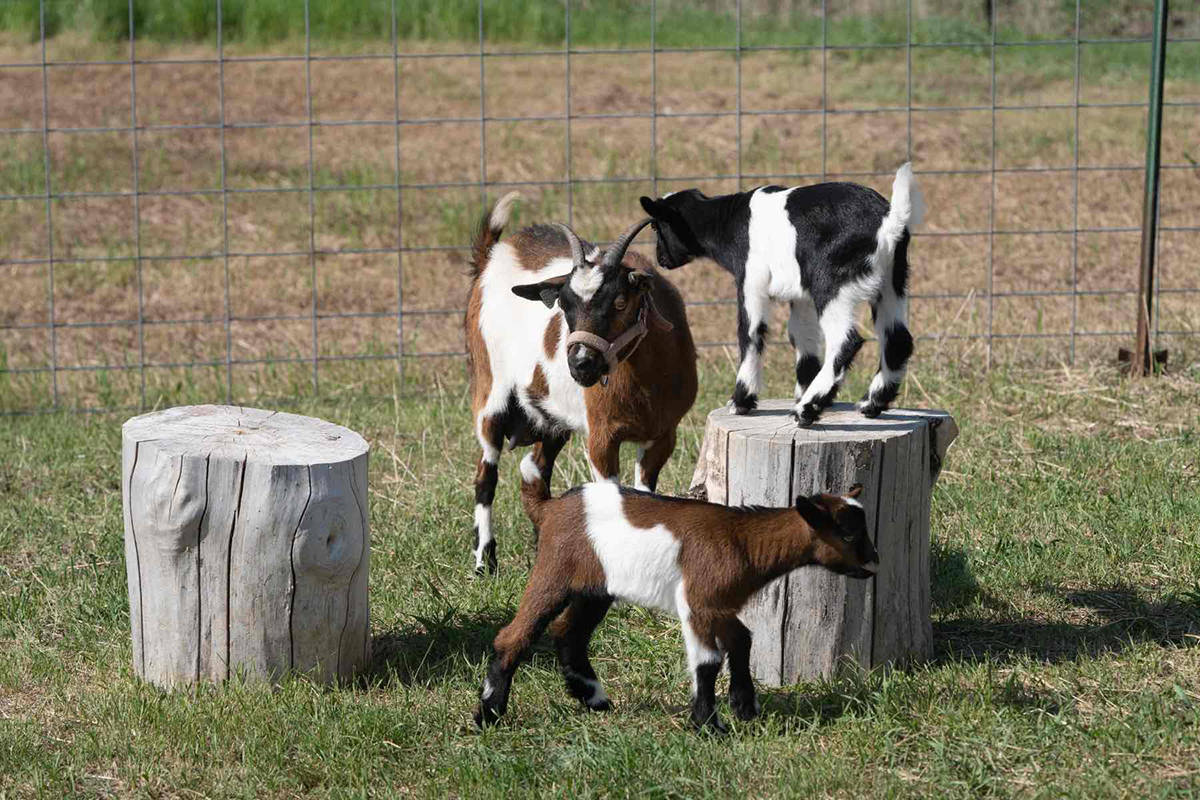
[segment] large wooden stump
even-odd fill
[[[922,660],[931,655],[929,540],[931,491],[946,450],[958,432],[952,417],[940,411],[893,409],[874,420],[863,417],[849,404],[835,404],[810,428],[800,428],[790,417],[792,401],[763,401],[755,412],[739,417],[722,408],[710,413],[692,488],[705,487],[709,501],[731,505],[789,506],[798,495],[826,491],[841,494],[856,482],[864,485],[861,501],[880,557],[880,573],[868,580],[848,579],[817,567],[801,568],[770,583],[748,605],[741,617],[754,634],[751,667],[756,679],[773,686],[830,675],[844,658],[866,667]]]
[[[123,494],[126,555],[134,666],[140,676],[162,687],[223,680],[236,673],[272,682],[290,671],[306,673],[323,682],[346,679],[369,659],[367,579],[368,573],[367,444],[356,432],[318,419],[255,409],[207,405],[175,408],[132,418],[123,425]]]

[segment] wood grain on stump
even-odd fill
[[[799,428],[790,416],[792,401],[765,401],[751,414],[737,417],[724,408],[710,412],[692,489],[704,488],[709,501],[730,505],[789,506],[797,496],[821,492],[842,493],[861,482],[868,527],[880,556],[880,573],[868,580],[848,579],[817,567],[801,568],[770,583],[747,606],[741,617],[754,634],[751,667],[757,680],[774,686],[831,675],[844,658],[866,667],[923,660],[931,655],[929,548],[931,491],[947,449],[958,433],[952,417],[941,411],[894,409],[873,420],[863,417],[849,404],[834,404],[811,428]]]
[[[328,683],[349,677],[369,660],[367,581],[368,571],[367,442],[349,429],[314,418],[248,408],[206,405],[174,408],[129,419],[123,426],[123,508],[134,669],[140,676],[162,687],[223,680],[235,673],[271,682],[294,670]]]

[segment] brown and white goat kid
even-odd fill
[[[537,465],[528,455],[522,462],[522,497],[528,514],[540,530],[537,557],[516,616],[494,639],[494,655],[483,684],[475,720],[480,726],[494,722],[507,710],[512,678],[518,664],[548,625],[553,638],[568,692],[594,711],[612,707],[589,661],[587,645],[615,598],[678,615],[693,679],[691,719],[695,726],[725,732],[715,708],[715,683],[724,655],[730,659],[730,707],[741,720],[754,717],[759,710],[749,670],[751,634],[736,616],[748,600],[772,579],[811,563],[857,579],[874,576],[879,559],[866,529],[864,510],[856,499],[862,486],[855,486],[844,496],[821,494],[798,498],[793,509],[736,508],[625,489],[609,482],[589,483],[553,499]]]
[[[660,471],[675,448],[677,423],[692,405],[697,391],[696,354],[681,296],[644,256],[626,250],[648,219],[631,227],[606,251],[582,240],[566,225],[527,227],[504,241],[499,241],[517,195],[510,193],[501,198],[482,223],[473,245],[473,277],[465,320],[475,432],[482,449],[475,480],[475,570],[496,571],[496,548],[490,522],[500,454],[506,440],[510,447],[533,444],[533,460],[549,486],[555,459],[574,430],[587,434],[586,455],[595,480],[618,480],[620,443],[636,442],[635,485],[653,490]]]

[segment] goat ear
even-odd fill
[[[656,218],[661,218],[662,214],[661,203],[647,196],[641,196],[640,203],[644,211],[650,216]]]
[[[528,284],[513,286],[512,290],[514,294],[525,299],[535,301],[540,300],[549,308],[553,308],[558,298],[559,294],[570,273],[535,284]]]
[[[858,498],[861,494],[863,490],[862,484],[856,483],[849,490],[846,494],[845,497],[853,499]]]
[[[816,501],[820,498],[812,498],[801,495],[796,500],[795,507],[800,516],[815,530],[823,530],[829,522],[829,515],[825,507]]]
[[[652,275],[647,271],[634,269],[629,272],[626,279],[629,286],[635,290],[644,290],[650,288]]]

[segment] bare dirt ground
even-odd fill
[[[712,194],[735,189],[739,164],[739,132],[738,109],[736,61],[727,53],[662,53],[657,56],[657,112],[698,116],[570,120],[550,120],[481,122],[479,55],[402,59],[399,68],[399,179],[397,191],[396,89],[391,59],[318,62],[311,64],[312,115],[316,122],[368,121],[376,124],[311,128],[312,204],[304,61],[225,64],[224,115],[231,127],[224,134],[225,187],[268,191],[222,195],[221,102],[216,64],[146,64],[137,66],[134,110],[128,66],[51,67],[47,75],[50,128],[128,127],[135,111],[138,125],[206,125],[219,127],[138,131],[135,188],[133,138],[126,132],[50,132],[48,173],[52,193],[101,193],[53,198],[48,230],[41,68],[0,68],[0,127],[31,130],[0,136],[0,369],[210,363],[201,367],[156,366],[145,370],[147,402],[211,396],[226,377],[225,360],[259,362],[232,366],[235,398],[311,392],[314,357],[366,356],[364,361],[318,361],[321,384],[387,392],[397,373],[389,355],[424,356],[461,350],[460,309],[466,286],[464,250],[482,206],[516,182],[523,183],[519,221],[566,219],[569,205],[580,234],[602,241],[639,217],[638,195],[658,192],[697,186]],[[912,328],[922,338],[917,357],[984,360],[989,348],[996,363],[1057,363],[1071,358],[1106,362],[1129,337],[1105,335],[1132,330],[1139,244],[1137,231],[1070,232],[1077,227],[1135,229],[1140,225],[1145,116],[1143,108],[1079,108],[1064,108],[995,111],[994,153],[989,60],[966,48],[913,51],[912,155],[931,213],[912,246]],[[758,51],[743,59],[741,110],[791,113],[741,117],[741,185],[808,182],[854,173],[886,195],[907,149],[909,113],[886,110],[906,103],[905,52],[870,57],[835,51],[828,56],[828,115],[821,115],[821,56]],[[557,116],[566,112],[566,69],[561,55],[485,58],[482,106],[489,117]],[[572,56],[571,114],[649,114],[655,110],[649,54]],[[1200,288],[1200,230],[1164,230],[1159,253],[1161,343],[1172,348],[1172,361],[1195,357],[1200,315],[1192,289]],[[1200,226],[1200,107],[1168,107],[1164,120],[1163,163],[1162,193],[1161,224],[1169,229]],[[997,59],[997,104],[1073,104],[1076,90],[1068,70],[1036,71],[1007,48]],[[56,374],[60,403],[84,406],[137,404],[143,392],[139,370],[65,370]],[[1082,103],[1144,102],[1145,75],[1086,68],[1078,93]],[[49,372],[0,372],[0,412],[45,406],[53,395]],[[707,262],[671,274],[690,302],[731,299],[733,282]],[[697,341],[716,344],[734,339],[734,309],[722,304],[693,306],[689,312]],[[461,370],[460,358],[405,358],[407,375],[424,381]],[[210,59],[212,47],[145,45],[138,58]],[[52,41],[50,59],[97,58],[95,46],[63,36]],[[0,62],[36,61],[40,53],[24,43],[0,42]],[[1200,101],[1199,80],[1168,82],[1167,101]],[[392,249],[447,248],[398,254],[342,252]],[[983,106],[988,110],[922,110]],[[466,52],[440,43],[437,52]]]

